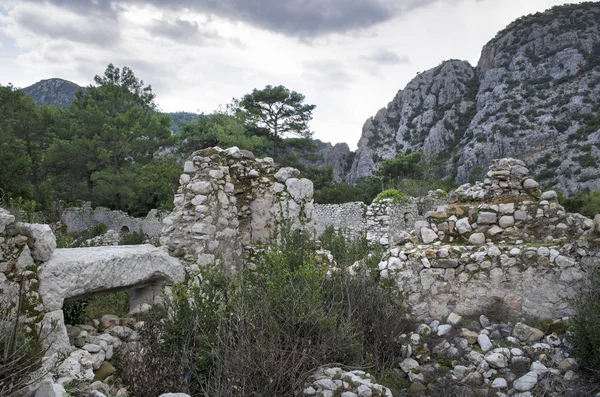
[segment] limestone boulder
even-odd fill
[[[296,178],[300,175],[300,171],[294,168],[290,167],[284,167],[280,169],[274,174],[274,178],[278,181],[284,183],[289,179],[292,178]]]
[[[32,255],[34,259],[44,262],[49,260],[56,248],[56,237],[49,226],[44,224],[37,224],[19,223],[18,226],[20,234],[24,235],[33,240]]]
[[[184,281],[185,271],[179,260],[170,256],[164,251],[151,245],[145,245],[57,249],[51,259],[40,267],[38,275],[40,281],[39,292],[46,307],[50,310],[60,310],[65,299],[74,298],[81,298],[106,291],[110,291],[179,282]]]
[[[309,180],[304,178],[300,179],[294,178],[290,178],[286,180],[286,184],[287,190],[290,195],[296,202],[300,202],[304,200],[308,200],[312,199],[313,195],[313,183]]]
[[[15,217],[8,212],[8,211],[1,208],[0,209],[0,233],[4,232],[7,225],[11,224],[15,221]]]

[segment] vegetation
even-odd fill
[[[24,302],[23,291],[24,279],[21,279],[21,288],[16,296],[3,296],[3,302],[10,302],[13,297],[16,301],[16,307],[8,306],[0,306],[0,395],[5,396],[19,395],[26,388],[41,379],[48,374],[48,369],[40,370],[41,362],[47,350],[49,330],[42,327],[36,332],[31,330],[29,325],[23,323],[21,317],[24,313],[23,306]]]
[[[403,318],[402,301],[393,285],[380,282],[376,269],[379,255],[369,256],[365,239],[361,238],[351,243],[330,229],[323,238],[323,247],[335,253],[337,271],[326,277],[327,266],[320,264],[314,254],[315,246],[309,238],[299,232],[287,231],[270,242],[267,249],[254,258],[255,270],[246,269],[233,278],[226,278],[219,269],[205,270],[192,290],[185,285],[175,286],[165,308],[153,309],[140,332],[142,353],[123,354],[123,370],[130,392],[136,396],[156,396],[167,391],[180,391],[195,395],[227,396],[238,395],[287,395],[300,389],[308,374],[318,366],[333,362],[349,365],[369,366],[374,374],[381,375],[398,361],[398,345],[394,338],[402,332],[407,324]],[[350,276],[350,266],[356,276]]]
[[[570,319],[570,330],[572,334],[571,338],[581,367],[589,371],[595,379],[595,384],[598,385],[600,381],[600,268],[596,266],[590,269],[587,284],[574,301],[574,306],[576,310],[576,314]]]
[[[0,88],[0,166],[4,171],[0,177],[0,184],[4,200],[35,200],[37,210],[48,210],[52,201],[63,200],[69,203],[79,200],[90,200],[94,206],[101,205],[128,211],[134,215],[145,215],[151,208],[170,208],[180,172],[179,160],[172,156],[158,154],[161,149],[173,143],[169,127],[170,117],[158,113],[150,85],[145,86],[128,67],[120,69],[109,64],[103,76],[95,76],[95,85],[79,91],[70,107],[62,108],[47,106],[39,107],[21,91],[9,86]]]
[[[600,191],[591,191],[587,188],[581,190],[571,197],[565,197],[563,193],[559,193],[559,201],[565,208],[568,212],[575,213],[579,213],[588,217],[593,218],[595,215],[600,213]]]
[[[274,157],[278,157],[278,146],[282,138],[291,135],[298,137],[309,138],[312,134],[308,127],[308,122],[312,119],[312,115],[315,105],[304,104],[304,95],[290,90],[283,86],[275,86],[267,85],[263,90],[255,89],[237,102],[238,111],[242,112],[257,135],[263,135],[273,142],[273,151]]]

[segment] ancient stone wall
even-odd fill
[[[435,191],[422,198],[409,198],[404,202],[397,202],[391,199],[378,199],[368,206],[361,202],[355,202],[339,204],[315,204],[314,219],[317,236],[322,235],[326,228],[332,226],[336,231],[341,230],[346,237],[352,239],[361,234],[365,234],[368,241],[372,246],[380,245],[386,247],[402,242],[405,238],[405,233],[413,227],[415,221],[424,219],[424,214],[428,211],[435,208],[440,204],[446,201],[446,194],[441,191]]]
[[[299,171],[292,168],[277,169],[271,158],[255,159],[252,153],[234,147],[224,150],[217,147],[196,151],[184,166],[184,172],[180,178],[180,187],[175,197],[173,212],[166,217],[160,241],[175,255],[182,257],[187,264],[203,266],[223,263],[233,271],[242,267],[244,249],[257,243],[266,241],[283,223],[288,223],[293,228],[298,228],[314,235],[313,212],[313,184],[307,179],[298,179]]]
[[[462,314],[477,314],[486,306],[503,304],[516,313],[539,318],[550,318],[573,314],[569,301],[577,292],[589,266],[600,263],[600,216],[594,221],[577,214],[570,214],[559,204],[553,191],[540,193],[536,182],[527,177],[528,171],[520,160],[504,159],[492,162],[487,179],[472,186],[464,185],[455,192],[452,202],[427,213],[424,220],[416,222],[411,241],[388,251],[380,265],[381,277],[394,279],[400,290],[405,294],[407,304],[416,316],[437,318],[453,311]]]
[[[161,213],[154,209],[149,212],[145,218],[135,218],[122,211],[114,211],[103,207],[91,208],[91,204],[88,202],[79,207],[73,207],[62,210],[60,216],[60,221],[67,226],[67,231],[71,233],[77,233],[82,232],[94,226],[99,223],[103,223],[110,229],[120,232],[136,232],[141,229],[148,237],[155,237],[159,235],[163,226],[162,222],[165,214]]]

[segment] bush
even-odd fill
[[[408,196],[407,198],[406,194],[399,190],[393,189],[387,189],[378,194],[374,201],[378,201],[384,199],[390,198],[394,201],[392,202],[401,203],[405,203],[409,201]]]
[[[137,231],[127,232],[122,233],[119,241],[119,245],[138,245],[143,244],[147,241],[148,237],[141,228]]]
[[[140,331],[140,351],[123,354],[124,376],[134,396],[157,396],[166,391],[187,393],[192,395],[229,396],[263,395],[267,396],[292,395],[300,390],[308,375],[318,367],[333,362],[354,366],[369,366],[377,373],[382,373],[399,360],[397,338],[405,329],[401,297],[392,284],[380,282],[377,269],[380,254],[369,255],[364,236],[349,243],[340,235],[329,232],[322,245],[339,255],[334,271],[320,264],[315,257],[315,245],[305,234],[284,230],[278,238],[273,238],[254,259],[255,269],[248,268],[229,278],[218,268],[202,270],[191,289],[186,285],[175,285],[166,300],[165,308],[153,309]],[[361,266],[351,266],[358,260]]]
[[[94,225],[91,230],[93,237],[98,237],[96,236],[104,235],[107,231],[107,225],[101,222],[99,222]]]
[[[582,289],[577,297],[574,301],[574,306],[576,313],[570,320],[569,328],[572,334],[571,340],[575,348],[576,355],[579,360],[581,367],[592,372],[600,383],[600,268],[597,266],[590,269],[587,285]]]

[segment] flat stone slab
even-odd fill
[[[47,310],[61,310],[65,299],[74,298],[80,298],[104,292],[111,292],[128,288],[137,288],[165,283],[170,284],[183,281],[185,276],[185,271],[178,259],[170,256],[164,251],[149,244],[143,245],[115,246],[56,249],[49,261],[40,266],[38,273],[40,284],[39,291]]]

